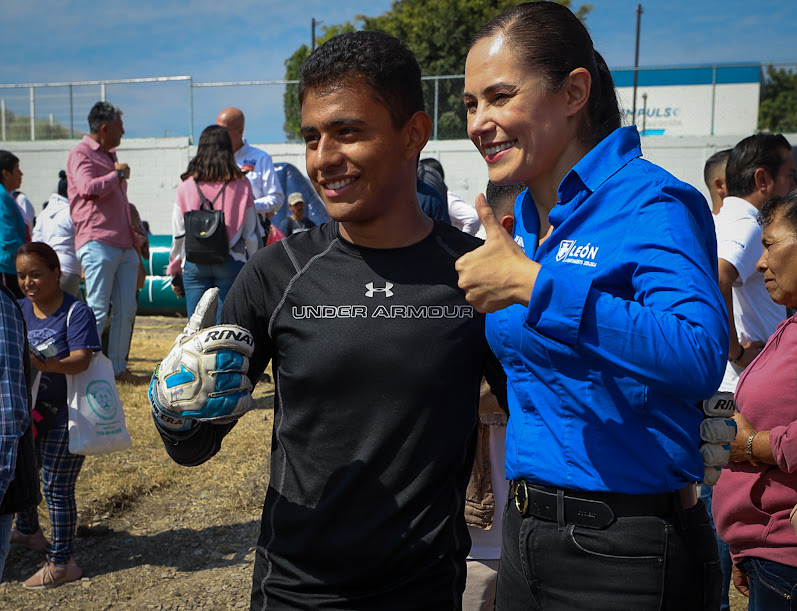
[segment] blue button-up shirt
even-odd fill
[[[491,347],[507,371],[510,415],[506,445],[507,477],[569,489],[637,494],[672,491],[703,477],[698,431],[703,415],[697,401],[712,395],[721,382],[728,348],[728,322],[723,300],[717,285],[716,239],[709,209],[702,194],[655,165],[643,160],[635,127],[620,128],[596,146],[563,179],[558,190],[559,201],[549,215],[553,233],[537,248],[539,221],[531,195],[526,191],[517,200],[515,239],[541,267],[528,308],[515,305],[487,317],[487,332]]]

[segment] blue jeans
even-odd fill
[[[13,514],[8,514],[4,515],[0,515],[0,582],[2,579],[3,572],[6,559],[10,550],[10,535],[12,527]]]
[[[107,322],[110,305],[113,304],[109,333],[108,356],[112,363],[115,376],[126,369],[132,331],[137,308],[136,287],[139,264],[139,258],[135,249],[113,247],[98,241],[90,241],[82,246],[76,253],[85,272],[86,301],[93,312],[96,320],[98,336],[102,337],[102,332]]]
[[[745,558],[740,564],[740,569],[748,575],[749,593],[748,611],[792,611],[797,610],[797,568],[758,558]]]
[[[713,487],[701,483],[700,492],[700,498],[706,506],[712,528],[714,531],[717,544],[723,581],[722,586],[722,597],[720,611],[730,611],[729,594],[729,589],[732,578],[732,561],[729,549],[729,545],[720,539],[716,532],[712,512],[712,499]]]
[[[228,255],[227,263],[210,265],[204,264],[197,264],[186,261],[183,270],[183,280],[186,299],[187,313],[190,318],[199,301],[206,290],[213,287],[219,287],[219,306],[217,316],[217,325],[220,320],[221,310],[223,302],[239,272],[243,268],[244,263],[236,260]]]
[[[500,611],[599,609],[658,609],[676,611],[706,610],[717,611],[720,599],[720,572],[716,546],[704,504],[699,500],[695,506],[669,518],[650,516],[619,517],[606,528],[594,529],[568,523],[559,524],[532,516],[522,517],[516,508],[511,494],[504,512],[502,539],[502,553],[499,566],[496,609]]]

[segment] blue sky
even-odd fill
[[[302,43],[310,44],[310,18],[314,17],[325,25],[341,24],[358,14],[377,15],[389,9],[390,0],[294,0],[290,2],[243,0],[231,4],[210,0],[112,3],[76,0],[3,1],[3,34],[0,38],[0,83],[54,82],[185,75],[191,75],[195,82],[247,80],[281,80],[284,76],[284,61]],[[661,0],[643,2],[640,57],[641,66],[736,62],[797,62],[797,11],[792,0]],[[183,83],[148,85],[111,85],[106,92],[109,100],[123,107],[128,136],[184,136],[188,133],[187,85]],[[281,87],[235,88],[194,89],[194,126],[197,132],[214,121],[217,110],[226,105],[241,105],[247,116],[247,136],[254,142],[283,142]],[[610,67],[629,67],[633,62],[637,2],[617,0],[591,0],[594,8],[586,20],[597,49],[603,53]],[[52,113],[56,120],[69,124],[67,88],[37,90],[36,99],[37,117]],[[99,98],[99,88],[74,88],[75,129],[84,129],[88,107]],[[9,110],[27,114],[29,106],[28,90],[0,90]]]

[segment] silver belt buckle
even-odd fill
[[[520,515],[525,517],[529,504],[528,491],[526,482],[523,480],[513,482],[514,492],[514,500],[515,506]]]

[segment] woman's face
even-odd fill
[[[2,175],[3,181],[2,179],[3,185],[9,193],[18,189],[19,189],[22,183],[22,178],[23,174],[19,167],[19,163],[16,163],[11,171],[3,170]]]
[[[465,70],[465,91],[463,99],[467,112],[467,128],[469,136],[487,163],[490,180],[498,185],[524,183],[533,187],[535,182],[545,178],[558,182],[561,177],[557,167],[564,151],[574,136],[568,117],[565,92],[548,93],[544,89],[541,78],[520,64],[500,33],[493,37],[480,39],[468,53]]]
[[[16,266],[19,286],[23,293],[32,303],[44,303],[56,297],[61,291],[59,283],[59,269],[51,270],[37,254],[23,254],[16,257]]]
[[[778,211],[772,221],[762,229],[762,238],[763,252],[757,263],[757,269],[763,274],[766,289],[774,302],[792,308],[797,307],[797,239],[796,228],[782,218],[782,213]]]

